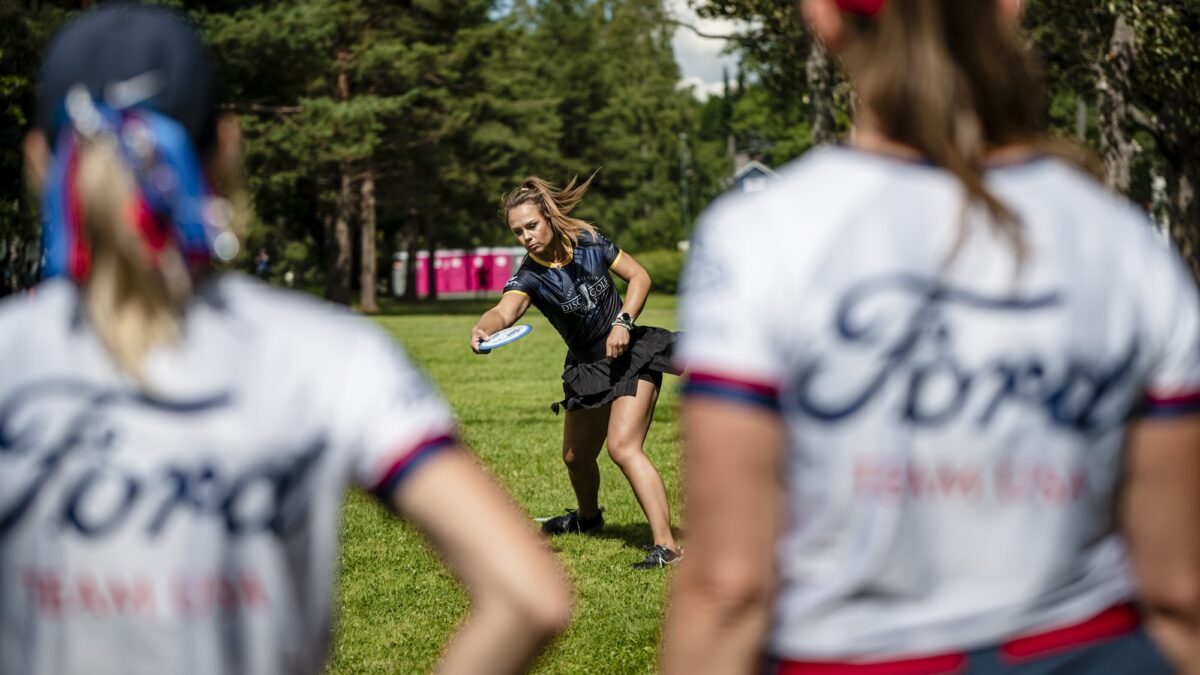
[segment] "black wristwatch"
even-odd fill
[[[634,327],[633,317],[628,312],[620,312],[612,324],[614,326],[621,326],[631,331]]]

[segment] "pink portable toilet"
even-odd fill
[[[503,265],[497,266],[496,259],[504,256],[502,248],[490,247],[481,247],[474,250],[469,257],[469,266],[471,270],[471,276],[469,280],[472,289],[477,292],[492,293],[502,289],[508,277],[507,260]]]
[[[490,248],[476,248],[467,255],[468,280],[468,288],[477,293],[489,290],[491,269],[490,260]]]
[[[466,262],[466,253],[461,249],[449,249],[451,250],[438,251],[435,266],[437,273],[437,286],[439,294],[460,294],[468,292],[470,288],[468,281],[469,272]]]
[[[489,289],[497,292],[502,291],[504,286],[511,275],[511,256],[505,248],[497,248],[493,252],[489,260],[491,270]]]
[[[468,294],[472,289],[471,280],[472,270],[469,264],[467,252],[461,249],[448,251],[450,264],[449,285],[449,293]]]
[[[526,253],[525,249],[521,247],[498,247],[493,250],[492,264],[494,268],[492,290],[501,291],[509,278],[518,270]]]
[[[433,252],[433,280],[437,283],[438,295],[444,295],[446,291],[445,259],[442,255],[442,251]]]
[[[446,278],[446,269],[448,265],[443,252],[439,250],[435,252],[435,256],[433,262],[434,270],[435,286],[438,296],[444,295],[447,289]]]
[[[430,293],[429,281],[427,271],[429,263],[429,256],[427,251],[419,251],[417,255],[416,268],[416,282],[417,296],[420,298],[428,297]]]

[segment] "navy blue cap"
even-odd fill
[[[40,78],[41,88],[36,121],[39,128],[53,141],[64,121],[63,102],[69,90],[77,84],[85,85],[93,97],[100,97],[116,108],[144,100],[143,104],[178,121],[185,127],[199,148],[209,147],[214,140],[220,92],[220,80],[209,51],[191,22],[181,14],[165,8],[129,3],[107,5],[88,12],[69,22],[52,39],[46,51]]]

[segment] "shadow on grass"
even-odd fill
[[[628,547],[640,550],[643,545],[653,544],[653,538],[648,523],[626,524],[618,524],[606,523],[600,532],[590,535],[597,538],[621,540]]]
[[[626,523],[618,524],[606,523],[600,532],[586,535],[601,539],[610,539],[622,541],[626,547],[641,550],[642,547],[653,543],[653,537],[648,523],[640,523],[632,524]],[[672,531],[674,537],[679,540],[682,534],[681,529],[673,526]]]
[[[559,541],[564,537],[584,537],[588,538],[617,540],[623,542],[625,547],[639,550],[644,546],[654,542],[648,524],[627,525],[625,524],[617,525],[606,523],[600,532],[589,533],[581,535],[575,534],[558,535],[549,538],[552,550],[561,554],[562,548]]]

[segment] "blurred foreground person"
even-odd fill
[[[686,275],[681,352],[690,371],[684,415],[688,556],[679,570],[665,633],[664,665],[669,673],[1155,673],[1197,670],[1200,633],[1200,325],[1195,284],[1179,259],[1154,235],[1148,219],[1068,161],[1082,154],[1048,140],[1042,127],[1042,89],[1018,36],[1018,0],[806,0],[803,11],[817,36],[841,59],[859,97],[851,143],[815,150],[789,167],[766,193],[725,197],[704,217]]]
[[[330,636],[332,592],[343,492],[350,483],[367,490],[421,528],[467,589],[473,605],[438,666],[444,673],[518,672],[568,619],[571,601],[563,575],[526,519],[455,439],[451,411],[381,330],[343,311],[241,275],[212,273],[215,261],[237,253],[228,203],[212,192],[239,169],[240,135],[235,122],[218,118],[216,73],[198,35],[181,17],[161,9],[128,5],[86,13],[54,37],[43,65],[38,128],[25,143],[30,176],[43,193],[47,277],[33,300],[9,300],[0,309],[0,673],[322,673]]]

